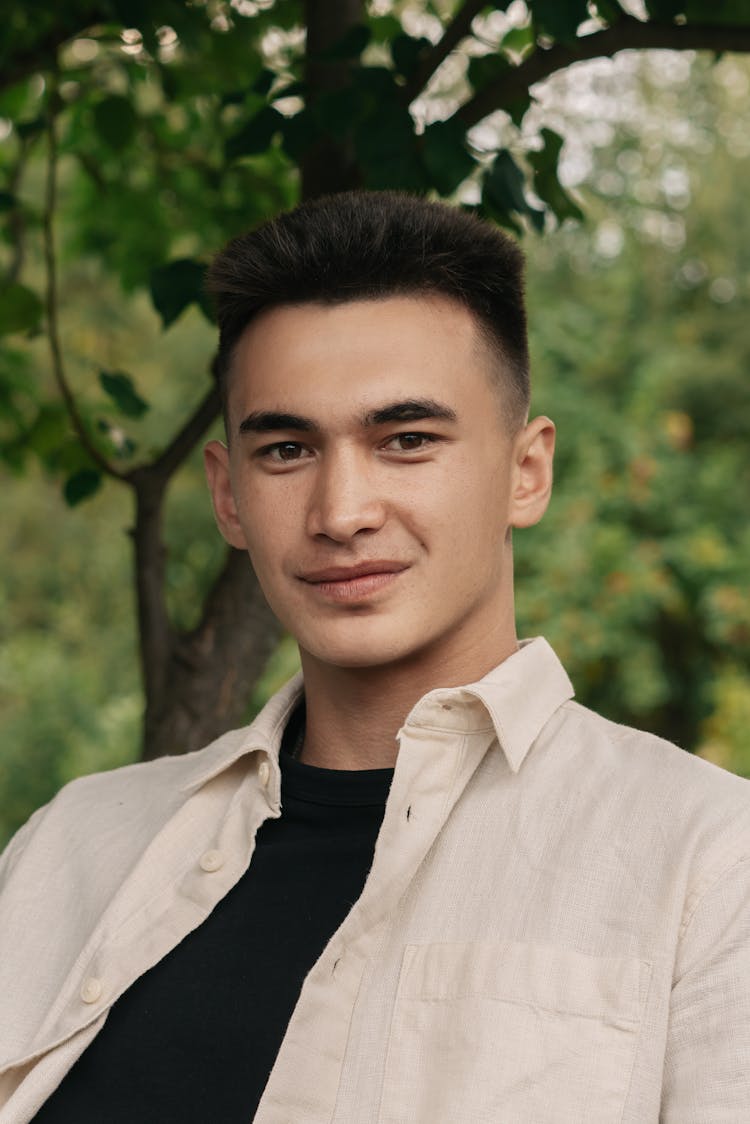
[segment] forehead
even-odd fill
[[[481,394],[489,389],[487,349],[471,313],[457,302],[438,296],[400,296],[374,300],[359,300],[337,305],[307,304],[277,307],[260,314],[240,337],[233,358],[229,392],[230,413],[293,407],[296,411],[334,416],[348,410],[360,412],[389,399],[440,396],[454,404],[473,389]]]

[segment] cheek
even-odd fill
[[[234,492],[237,510],[248,544],[248,549],[261,553],[267,550],[275,550],[290,532],[296,518],[293,509],[293,492],[291,488],[278,487],[280,480],[261,477],[251,472],[238,476]]]
[[[497,474],[480,475],[471,471],[467,471],[457,478],[452,502],[440,515],[442,526],[441,538],[444,544],[444,557],[447,565],[453,570],[455,581],[459,584],[478,587],[496,579],[506,557],[509,507],[507,493],[507,479],[504,474],[500,480]]]
[[[477,466],[471,463],[458,464],[452,474],[441,482],[441,487],[433,505],[435,518],[445,525],[448,534],[456,540],[469,535],[472,541],[490,542],[503,537],[508,515],[507,475],[488,466],[485,472],[477,471]]]

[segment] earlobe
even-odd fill
[[[247,548],[238,515],[231,484],[228,449],[222,442],[215,440],[208,443],[204,449],[204,465],[209,488],[211,495],[216,521],[221,534],[230,545],[243,550]]]
[[[515,463],[515,486],[513,491],[510,525],[515,528],[529,527],[539,522],[546,510],[550,499],[553,476],[553,461],[555,441],[555,426],[549,418],[541,416],[528,423],[518,440]]]

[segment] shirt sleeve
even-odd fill
[[[49,805],[44,805],[36,810],[31,816],[16,832],[11,838],[4,849],[0,854],[0,892],[4,889],[8,882],[15,866],[21,857],[28,842],[46,810]]]
[[[660,1122],[664,1124],[735,1124],[750,1119],[750,857],[745,857],[728,868],[702,895],[689,919],[678,948],[671,999]]]

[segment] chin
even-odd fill
[[[343,635],[325,635],[324,631],[316,631],[308,637],[300,634],[296,636],[300,648],[306,652],[318,663],[335,667],[352,669],[381,667],[407,659],[415,650],[414,644],[405,644],[403,637],[379,637],[361,621]]]
[[[327,639],[318,634],[310,638],[312,642],[308,645],[303,637],[298,637],[299,646],[319,663],[342,669],[379,669],[404,667],[412,663],[417,663],[430,651],[434,650],[435,640],[431,637],[425,637],[421,643],[415,643],[413,638],[407,644],[402,633],[395,637],[377,636],[374,632],[369,635],[366,628],[360,626],[355,635]]]
[[[388,652],[380,653],[369,646],[365,648],[361,645],[344,648],[324,648],[317,645],[306,649],[317,662],[341,669],[374,669],[396,664],[408,658],[408,654]]]

